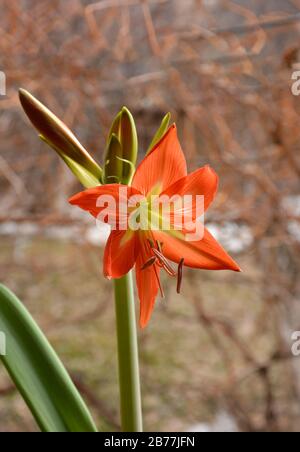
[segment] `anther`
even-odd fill
[[[146,262],[141,269],[141,270],[145,270],[155,264],[155,263],[157,259],[157,258],[158,257],[154,256],[152,257],[148,260]]]
[[[183,271],[184,259],[182,258],[178,266],[177,281],[177,292],[179,295],[181,291],[182,279],[183,275]]]

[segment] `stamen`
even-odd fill
[[[178,266],[177,283],[177,292],[179,295],[181,291],[182,279],[183,275],[183,271],[184,259],[182,258]]]
[[[162,253],[162,245],[164,245],[157,240],[156,242],[158,251],[161,253]]]
[[[142,268],[142,270],[146,270],[144,269],[151,267],[153,264],[153,270],[154,268],[155,275],[159,288],[161,296],[161,298],[165,298],[164,292],[162,287],[157,269],[156,265],[159,265],[159,262],[156,261],[158,260],[156,256],[152,256],[144,265]],[[148,242],[152,251],[155,249],[154,243],[151,239],[147,239]]]
[[[154,266],[154,269],[156,277],[158,283],[161,296],[161,298],[165,298],[165,296],[160,280],[157,270],[156,266]]]
[[[162,246],[163,248],[163,243],[158,241],[158,239],[156,242],[158,251],[163,255]],[[164,265],[160,260],[158,264],[161,268],[164,268]]]
[[[158,259],[162,265],[163,267],[170,276],[175,277],[177,274],[175,270],[172,267],[164,256],[164,255],[154,248],[153,247],[153,252]]]
[[[141,270],[145,270],[155,264],[155,263],[157,259],[157,258],[158,257],[154,256],[152,257],[146,261],[146,263],[142,266]]]
[[[162,252],[161,245],[159,241],[157,239],[156,241],[157,249],[158,249],[161,254]],[[164,268],[164,265],[161,260],[158,260],[158,264],[156,265],[159,265],[160,268]]]

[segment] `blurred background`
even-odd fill
[[[101,275],[102,255],[107,231],[99,231],[90,217],[69,206],[67,199],[81,188],[53,151],[40,141],[19,105],[17,90],[20,86],[30,91],[57,114],[72,130],[97,160],[102,162],[105,139],[112,119],[124,104],[131,110],[137,121],[141,159],[164,114],[170,110],[177,124],[190,171],[209,162],[221,178],[219,193],[206,218],[208,227],[238,261],[245,273],[186,271],[182,295],[178,297],[174,285],[165,279],[166,301],[159,300],[150,326],[139,335],[145,429],[149,431],[300,431],[300,358],[293,357],[291,335],[300,328],[300,225],[300,132],[299,128],[300,98],[292,95],[292,74],[300,65],[300,0],[103,0],[94,3],[88,0],[1,0],[0,32],[0,68],[7,78],[7,95],[0,99],[0,281],[16,292],[41,326],[62,359],[102,428],[108,430],[119,430],[116,349],[112,287]],[[37,427],[4,370],[0,366],[0,431],[36,431]]]

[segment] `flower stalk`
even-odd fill
[[[114,280],[116,322],[118,353],[119,383],[120,399],[121,423],[123,432],[141,432],[143,427],[142,420],[140,380],[137,338],[136,318],[135,311],[133,290],[132,271],[122,278]]]
[[[131,271],[120,279],[114,279],[115,306],[118,358],[119,388],[120,400],[121,427],[123,432],[141,432],[143,428],[142,417],[141,397],[139,364],[136,321],[133,282],[132,273]],[[134,166],[136,162],[138,145],[135,124],[132,116],[128,110],[124,107],[114,120],[108,139],[108,145],[104,173],[106,183],[122,182],[127,185],[131,182]]]

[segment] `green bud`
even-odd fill
[[[134,165],[136,165],[138,149],[138,141],[136,128],[134,118],[126,107],[123,107],[122,112],[121,122],[120,129],[122,149],[123,153],[122,158],[129,161]],[[126,165],[123,165],[123,179],[124,183],[128,182],[130,175],[130,166]]]
[[[138,141],[135,123],[133,117],[127,108],[123,107],[114,120],[109,134],[105,160],[105,181],[106,183],[119,181],[119,183],[127,184],[130,183],[134,171],[137,158],[138,146]],[[122,149],[118,148],[116,140],[118,140],[118,144]],[[106,165],[108,161],[110,165]]]
[[[46,138],[39,134],[39,138],[57,152],[65,163],[76,177],[82,185],[86,188],[92,188],[101,185],[100,181],[91,173],[85,168],[74,160],[73,160],[65,154],[55,148],[53,144],[48,142]]]
[[[163,137],[168,130],[170,125],[171,115],[169,112],[163,119],[161,124],[154,137],[147,151],[147,154],[156,146]]]
[[[87,188],[93,187],[101,184],[102,176],[102,169],[80,143],[67,126],[39,101],[27,91],[20,89],[19,94],[20,100],[24,110],[30,120],[39,133],[41,139],[54,149],[67,165],[83,185]]]
[[[120,111],[115,118],[112,124],[108,137],[108,142],[113,134],[115,134],[120,140],[120,128],[122,115],[122,111]]]
[[[104,165],[104,173],[103,177],[104,183],[121,183],[123,174],[122,151],[122,147],[118,137],[115,133],[111,134],[106,153],[107,159]]]

